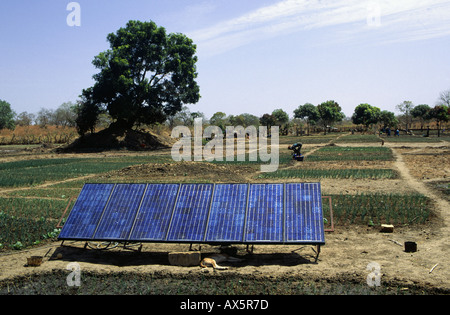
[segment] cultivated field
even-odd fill
[[[280,137],[280,169],[273,173],[260,173],[260,162],[173,162],[169,149],[142,152],[112,151],[97,153],[55,153],[54,148],[11,146],[0,148],[0,294],[14,293],[131,294],[208,294],[330,294],[348,293],[391,294],[450,293],[450,243],[450,137],[418,137],[382,138],[371,135],[331,134],[305,137]],[[72,243],[61,246],[55,239],[59,232],[56,227],[66,207],[72,206],[84,183],[93,182],[159,183],[312,182],[321,182],[323,196],[331,196],[335,231],[325,233],[326,245],[322,247],[318,262],[314,263],[315,253],[310,246],[256,246],[251,256],[242,244],[228,250],[245,261],[230,265],[230,270],[214,271],[197,267],[178,267],[169,265],[167,252],[188,250],[189,245],[165,244],[144,244],[141,253],[119,247],[104,251],[83,248],[84,243]],[[78,288],[69,288],[66,284],[68,262],[80,262],[83,284]],[[372,290],[366,283],[368,274],[367,265],[372,262],[380,264],[381,287]],[[295,142],[303,143],[304,162],[294,162],[286,146]],[[38,267],[26,267],[27,257],[45,254],[44,263]],[[410,254],[404,251],[404,241],[416,241],[418,251]],[[393,233],[380,233],[380,224],[391,224],[395,226]],[[328,199],[324,199],[325,225],[330,228]],[[202,256],[219,251],[217,247],[202,245]]]

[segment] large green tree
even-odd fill
[[[310,126],[311,124],[315,124],[319,121],[320,117],[318,112],[317,107],[310,103],[305,103],[304,105],[300,105],[297,109],[294,110],[294,118],[297,118],[306,120],[308,127],[308,136],[310,133]]]
[[[318,105],[317,108],[319,115],[321,121],[324,128],[324,132],[326,135],[326,130],[330,127],[336,122],[342,121],[342,120],[345,116],[339,104],[333,100],[329,100]]]
[[[421,125],[421,129],[423,129],[425,122],[429,121],[432,117],[430,116],[431,110],[430,106],[426,104],[421,104],[416,106],[411,110],[411,114],[414,118],[418,118],[420,121]]]
[[[14,117],[15,119],[16,113],[11,109],[11,105],[7,102],[3,100],[0,100],[0,130],[3,129],[8,128],[6,129],[14,130],[15,128],[15,122]]]
[[[396,106],[397,110],[398,110],[403,113],[403,117],[401,117],[405,124],[405,129],[408,130],[412,123],[412,115],[411,113],[413,109],[416,106],[410,101],[404,101]]]
[[[398,123],[398,121],[394,113],[386,110],[384,110],[380,112],[380,113],[378,121],[383,129],[395,127]]]
[[[276,126],[277,122],[277,119],[272,115],[267,113],[263,115],[259,118],[259,121],[261,126],[265,126],[270,130],[272,126]]]
[[[359,125],[357,124],[361,124],[363,125],[368,129],[370,125],[375,124],[378,122],[380,115],[381,111],[379,108],[366,103],[364,103],[359,105],[355,108],[354,113],[352,116],[352,120],[354,124]]]
[[[272,116],[275,117],[277,126],[280,126],[280,130],[281,134],[287,135],[288,134],[289,124],[289,115],[282,109],[277,109],[272,112]]]
[[[153,22],[129,21],[126,26],[106,36],[111,48],[94,57],[93,64],[100,72],[93,76],[96,82],[92,88],[84,90],[82,96],[82,105],[78,112],[87,115],[94,115],[106,110],[115,121],[112,126],[125,129],[141,124],[149,124],[166,121],[167,117],[175,114],[182,109],[183,105],[197,103],[200,97],[196,69],[196,47],[191,39],[180,33],[167,34],[163,27],[159,27]],[[92,129],[93,125],[85,124],[79,131]],[[91,123],[96,121],[98,117],[89,117]]]
[[[450,119],[450,109],[448,106],[444,105],[436,105],[435,107],[430,110],[430,117],[435,120],[436,120],[438,132],[438,137],[440,137],[440,133],[441,123],[444,122],[448,122]]]

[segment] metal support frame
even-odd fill
[[[316,249],[315,251],[313,247],[313,250],[316,254],[315,261],[313,262],[317,263],[318,259],[321,249],[321,245],[316,245]]]

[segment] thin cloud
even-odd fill
[[[384,43],[390,42],[422,40],[439,37],[448,36],[450,32],[450,0],[430,0],[426,1],[418,0],[351,0],[284,0],[272,5],[266,6],[230,20],[224,21],[210,27],[193,32],[189,34],[198,45],[200,50],[213,55],[239,47],[253,42],[291,33],[336,26],[340,26],[339,31],[336,30],[336,41],[358,40],[368,35],[381,37]]]

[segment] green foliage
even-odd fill
[[[100,114],[104,112],[100,105],[95,102],[93,98],[93,88],[83,90],[81,97],[81,102],[77,105],[76,109],[77,117],[75,121],[78,133],[82,135],[89,131],[94,134],[95,127],[99,120]]]
[[[318,105],[317,108],[319,115],[325,130],[330,126],[331,126],[336,122],[342,121],[342,120],[345,116],[340,106],[336,101],[330,100],[331,101],[324,102]]]
[[[271,128],[269,127],[274,126],[277,124],[277,120],[276,119],[273,115],[267,113],[260,117],[260,124],[263,126],[267,126],[267,128]]]
[[[310,125],[315,125],[319,121],[320,117],[317,107],[310,103],[305,103],[304,105],[300,105],[297,109],[294,110],[294,118],[303,119],[305,119],[308,125],[308,136],[310,133],[309,131]]]
[[[102,173],[123,168],[132,165],[153,162],[161,162],[169,160],[171,157],[160,157],[156,156],[150,157],[113,157],[104,159],[96,158],[73,158],[51,159],[42,159],[23,161],[19,161],[4,163],[0,164],[0,187],[11,187],[35,185],[48,181],[54,181],[92,174]]]
[[[107,38],[111,48],[95,57],[93,65],[101,71],[93,77],[96,82],[92,89],[83,91],[84,101],[82,107],[94,107],[93,112],[101,106],[116,120],[115,127],[129,128],[137,124],[149,124],[166,121],[167,116],[173,115],[180,110],[184,104],[197,103],[200,97],[199,88],[196,82],[196,47],[191,39],[182,34],[166,34],[166,30],[152,22],[129,21],[125,28],[121,28],[115,33],[108,34]],[[80,131],[86,130],[84,126]]]
[[[438,127],[438,138],[440,135],[440,124],[443,122],[448,122],[450,119],[450,107],[449,107],[445,105],[438,105],[431,109],[430,112],[430,117],[435,120],[436,120]]]
[[[381,111],[378,107],[371,106],[370,104],[365,103],[357,106],[354,111],[352,118],[353,123],[357,125],[360,124],[364,125],[367,129],[370,125],[377,123],[378,122]]]
[[[4,248],[9,248],[19,250],[38,243],[40,241],[51,237],[52,238],[56,237],[59,233],[55,233],[56,217],[54,220],[41,217],[36,217],[36,213],[33,213],[24,207],[23,209],[17,209],[13,212],[23,212],[18,216],[3,212],[0,212],[0,243],[2,243]],[[5,201],[2,197],[1,197],[0,202],[3,206]],[[27,203],[32,205],[32,202]]]
[[[313,154],[308,157],[308,161],[341,161],[352,160],[356,161],[367,160],[379,160],[384,161],[393,160],[393,156],[392,152],[389,148],[383,147],[344,147],[328,146],[320,149]]]
[[[289,116],[284,110],[280,109],[277,109],[273,111],[272,114],[275,118],[278,125],[281,126],[287,124],[289,121]]]
[[[426,121],[430,119],[430,112],[431,108],[426,104],[422,104],[414,107],[411,111],[412,116],[415,118],[420,118]]]
[[[414,194],[402,195],[393,193],[391,194],[367,193],[369,194],[347,195],[332,195],[333,216],[335,224],[342,225],[354,224],[365,225],[373,225],[378,226],[382,224],[392,224],[396,225],[415,224],[423,224],[428,220],[431,214],[431,200],[423,195],[419,194]],[[324,201],[324,218],[329,216],[328,203]]]
[[[399,123],[397,118],[396,118],[394,113],[386,110],[382,110],[379,115],[378,122],[381,123],[383,128],[392,128],[397,126],[398,124]]]
[[[16,129],[15,128],[15,123],[14,119],[16,114],[15,113],[11,108],[11,105],[7,102],[3,100],[0,100],[0,130],[6,128],[12,130]]]
[[[393,179],[398,177],[398,174],[394,171],[390,169],[281,169],[277,171],[270,173],[263,173],[259,175],[259,178],[283,178],[287,179],[294,178],[306,178],[310,179],[327,178],[333,178],[340,179],[338,178],[369,179]]]
[[[381,141],[380,140],[376,135],[372,134],[366,134],[362,135],[358,134],[353,134],[355,135],[349,135],[336,140],[335,142],[338,143],[378,143]]]
[[[294,117],[297,118],[304,119],[306,120],[308,124],[318,121],[320,117],[319,114],[317,107],[310,103],[305,103],[304,105],[300,105],[297,109],[294,110]]]

